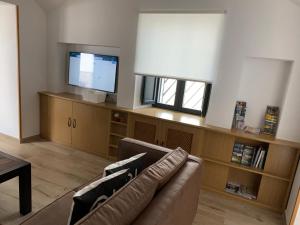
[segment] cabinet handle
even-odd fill
[[[161,146],[164,146],[164,141],[162,141],[161,144]]]
[[[71,127],[72,122],[70,117],[68,120],[68,127]]]
[[[76,119],[73,119],[73,128],[76,128],[77,124]]]
[[[159,145],[159,141],[157,139],[156,141],[156,145]]]

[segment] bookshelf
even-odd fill
[[[206,131],[203,137],[200,156],[204,161],[202,179],[202,188],[220,193],[227,196],[231,197],[280,212],[283,212],[286,207],[290,190],[299,158],[299,150],[293,146],[283,145],[282,142],[273,141],[270,139],[265,139],[263,135],[258,135],[254,136],[246,134],[238,133],[234,130],[232,134],[210,131]],[[250,164],[232,161],[234,149],[237,143],[246,146],[253,146],[256,150],[260,148],[264,149],[265,153],[265,157],[261,166],[257,168],[253,165],[255,158],[255,152]]]
[[[128,117],[128,113],[123,111],[116,110],[112,110],[111,113],[110,126],[109,145],[108,154],[108,158],[114,161],[116,161],[117,160],[118,150],[119,141],[127,136],[128,132],[127,129]]]

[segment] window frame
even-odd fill
[[[159,87],[161,83],[163,78],[161,77],[156,77],[156,85],[154,88],[154,93],[155,99],[150,103],[155,107],[162,108],[164,109],[176,111],[186,113],[197,115],[204,117],[206,116],[207,110],[208,108],[212,84],[207,82],[203,82],[205,84],[204,97],[202,105],[202,111],[200,110],[195,110],[187,108],[182,107],[184,98],[185,89],[186,81],[188,80],[182,80],[176,79],[177,81],[177,85],[174,106],[169,105],[161,103],[158,102],[159,96]],[[142,91],[142,97],[144,92],[146,83],[146,77],[144,77]],[[200,82],[202,81],[194,81],[196,82]]]

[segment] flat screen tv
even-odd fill
[[[118,57],[116,56],[102,55],[89,53],[77,52],[69,52],[69,65],[68,84],[74,86],[96,90],[106,92],[115,93],[117,85],[118,65]]]

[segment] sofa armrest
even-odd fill
[[[119,146],[119,151],[118,159],[121,160],[127,159],[135,155],[142,153],[147,153],[144,158],[144,163],[145,167],[147,167],[151,165],[160,159],[166,154],[170,152],[171,150],[167,148],[151,144],[133,139],[129,138],[125,138],[120,141]]]

